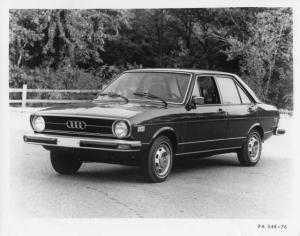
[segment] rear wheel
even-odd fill
[[[57,173],[66,175],[71,174],[75,174],[81,166],[82,165],[82,161],[77,157],[72,155],[60,152],[55,152],[51,151],[50,153],[50,157],[52,166]]]
[[[169,138],[165,136],[160,136],[153,142],[149,151],[143,158],[142,163],[142,170],[144,178],[146,181],[154,183],[162,182],[166,180],[172,168],[173,162],[173,151],[172,144]]]
[[[242,148],[238,153],[238,159],[241,165],[244,166],[255,166],[258,162],[260,158],[262,149],[262,143],[260,133],[255,129],[250,132],[245,140]]]

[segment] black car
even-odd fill
[[[222,72],[199,70],[173,69],[139,69],[124,72],[98,94],[95,100],[87,103],[72,104],[41,110],[31,115],[30,120],[34,133],[24,136],[24,142],[41,145],[50,152],[52,166],[59,174],[75,174],[83,162],[101,162],[134,165],[139,165],[146,180],[152,182],[162,182],[167,178],[171,170],[175,158],[194,157],[203,157],[221,153],[236,152],[241,166],[253,166],[257,164],[260,158],[262,149],[262,142],[273,135],[286,133],[283,129],[278,129],[279,111],[273,106],[262,103],[248,86],[236,75]]]

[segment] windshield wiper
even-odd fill
[[[125,96],[112,92],[108,92],[110,93],[102,93],[97,95],[100,96],[108,96],[113,98],[118,97],[122,98],[128,103],[129,102],[128,98],[125,97]]]
[[[153,94],[144,92],[145,93],[134,92],[136,93],[132,93],[135,95],[149,98],[157,99],[164,103],[165,105],[166,108],[168,104],[164,99],[163,99],[158,96],[157,96]]]

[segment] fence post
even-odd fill
[[[22,97],[22,107],[26,107],[27,92],[27,84],[23,84]]]

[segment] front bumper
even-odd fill
[[[24,142],[37,145],[57,147],[76,148],[80,149],[109,151],[118,152],[136,152],[141,151],[142,145],[140,141],[123,140],[113,139],[93,138],[71,137],[67,137],[56,135],[49,135],[33,133],[34,134],[27,134],[23,136]]]

